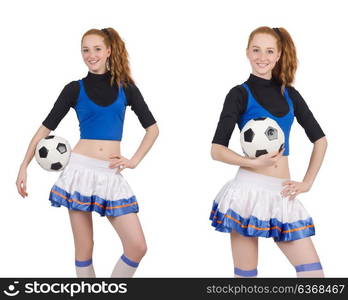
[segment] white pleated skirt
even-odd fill
[[[124,178],[122,174],[115,172],[118,170],[109,168],[110,162],[93,158],[72,152],[68,165],[64,169],[50,191],[49,199],[52,206],[57,207],[64,206],[71,210],[76,210],[90,212],[94,211],[103,216],[118,216],[130,213],[137,213],[139,210],[137,200],[131,188]]]
[[[273,237],[275,241],[289,241],[304,238],[315,234],[315,229],[312,219],[300,201],[296,197],[293,201],[280,195],[283,188],[282,183],[287,179],[283,179],[256,173],[240,168],[236,174],[235,178],[226,183],[217,195],[213,203],[213,207],[210,216],[212,223],[216,230],[223,232],[230,232],[234,230],[245,236],[252,237]]]

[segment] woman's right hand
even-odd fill
[[[26,167],[21,167],[19,171],[18,176],[16,182],[17,189],[19,194],[24,198],[29,195],[28,194],[26,191],[27,174],[27,170]]]
[[[285,149],[284,149],[280,152],[275,152],[262,155],[254,159],[252,159],[252,167],[255,168],[270,167],[276,164],[282,156]]]

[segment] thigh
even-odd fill
[[[258,262],[258,237],[248,237],[241,235],[235,231],[232,231],[230,235],[231,239],[232,257],[233,255],[234,266],[241,269],[245,270],[256,269]]]
[[[72,230],[74,237],[75,244],[83,242],[83,243],[90,242],[90,244],[93,240],[93,227],[92,216],[91,212],[77,211],[73,210],[69,210],[69,214]]]
[[[115,217],[108,216],[109,221],[116,231],[122,241],[123,245],[130,244],[137,244],[141,243],[145,244],[145,237],[141,226],[140,221],[136,213],[130,213]]]
[[[310,237],[305,238],[293,241],[283,242],[276,242],[276,243],[280,249],[286,256],[292,265],[296,266],[297,265],[310,263],[319,262],[319,258],[312,241]]]

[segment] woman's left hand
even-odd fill
[[[288,195],[290,200],[296,199],[295,198],[296,196],[301,193],[307,192],[310,190],[311,186],[312,185],[307,182],[300,182],[289,180],[282,183],[282,184],[284,187],[281,193],[281,195],[284,197],[288,197]]]
[[[119,172],[123,171],[126,168],[134,169],[136,166],[135,162],[133,162],[130,158],[130,160],[122,156],[118,155],[111,155],[110,158],[110,163],[109,168],[118,168]]]

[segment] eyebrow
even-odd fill
[[[99,45],[95,45],[97,46],[93,46],[96,47],[102,47]],[[83,46],[85,47],[81,47],[84,48],[90,48],[86,46]]]
[[[272,47],[271,47],[267,47],[267,49],[276,49]],[[256,45],[252,46],[252,47],[257,48],[261,48],[258,46],[254,46]]]

